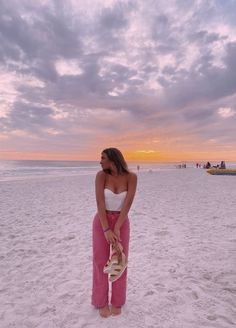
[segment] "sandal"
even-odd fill
[[[113,264],[117,264],[119,263],[118,256],[117,251],[113,245],[112,246],[112,251],[111,255],[109,259],[105,265],[103,271],[105,273],[110,273],[111,269]]]
[[[118,264],[117,262],[112,264],[108,273],[109,273],[109,281],[112,282],[113,282],[120,278],[126,268],[128,263],[125,255],[123,252],[123,248],[121,244],[119,243],[114,244],[116,245],[112,245],[113,253],[114,251],[115,250],[118,254]]]
[[[118,264],[113,264],[109,273],[109,280],[110,282],[114,282],[119,279],[125,270],[127,266],[128,263],[127,262],[125,254],[122,251],[121,258],[121,259]]]

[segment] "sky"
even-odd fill
[[[104,148],[115,147],[121,150],[127,160],[162,161],[186,161],[191,160],[236,161],[236,0],[119,0],[50,0],[0,0],[0,159],[97,160]]]

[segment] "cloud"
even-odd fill
[[[52,124],[52,120],[49,116],[54,112],[50,108],[42,106],[33,106],[28,103],[19,102],[15,102],[10,114],[6,120],[6,125],[13,129],[17,129],[28,130],[32,132],[35,132],[46,126],[50,126]]]
[[[218,113],[221,117],[226,118],[228,118],[234,116],[236,112],[231,108],[223,107],[222,107],[218,109]]]
[[[167,144],[166,132],[171,136],[168,140],[186,140],[186,135],[193,140],[212,139],[229,140],[233,138],[233,123],[235,119],[236,67],[236,45],[235,26],[236,22],[232,0],[224,4],[218,1],[213,2],[178,0],[169,1],[167,6],[165,1],[94,1],[86,3],[78,1],[11,1],[1,0],[0,33],[0,74],[4,82],[0,84],[0,105],[0,123],[4,136],[1,141],[7,140],[8,144],[16,142],[13,131],[17,131],[19,139],[27,133],[32,137],[32,149],[35,145],[36,136],[42,140],[52,140],[52,144],[60,151],[60,145],[68,144],[74,150],[78,139],[84,144],[115,138],[122,143],[122,135],[129,136],[133,130],[139,131],[131,137],[139,142],[144,141],[148,144],[152,140],[162,140],[158,146]],[[225,132],[226,128],[229,134],[226,139]],[[231,120],[221,120],[229,116]]]
[[[147,153],[147,154],[151,153],[155,153],[155,151],[153,150],[139,150],[135,152],[138,153]]]

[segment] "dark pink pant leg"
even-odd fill
[[[98,214],[96,214],[93,221],[93,278],[92,299],[92,303],[95,307],[99,308],[105,306],[108,302],[109,291],[108,274],[103,274],[103,269],[109,257],[110,251],[110,246],[107,242],[104,235]],[[111,304],[116,307],[119,307],[125,304],[126,298],[127,272],[127,267],[125,271],[119,279],[112,284],[112,293]],[[123,247],[123,251],[128,259],[130,228],[129,220],[127,217],[121,228],[121,243]],[[107,217],[110,228],[113,230],[115,223],[118,218],[118,214],[108,214]]]
[[[92,304],[97,308],[104,307],[108,302],[109,286],[108,279],[108,275],[103,273],[103,269],[109,257],[110,250],[110,246],[107,242],[104,235],[98,214],[96,214],[93,221],[93,276],[92,299]]]
[[[127,267],[126,269],[122,275],[119,279],[112,283],[112,291],[111,304],[116,307],[120,307],[125,304],[126,299],[127,279]],[[129,220],[127,217],[126,219],[122,226],[120,231],[121,233],[121,243],[123,247],[123,251],[127,258],[128,260],[129,245],[130,229],[130,225]]]

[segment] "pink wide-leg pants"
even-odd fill
[[[97,212],[94,218],[93,223],[93,275],[92,298],[92,304],[97,308],[103,307],[109,303],[109,289],[108,274],[103,273],[104,266],[109,258],[110,250],[110,246],[106,240],[104,234],[99,217]],[[116,307],[120,307],[125,304],[126,296],[127,272],[127,268],[119,279],[112,283],[111,298],[111,304]],[[130,222],[127,216],[120,230],[120,235],[121,243],[123,247],[123,251],[128,260],[129,241],[130,231]],[[109,226],[112,231],[116,222],[119,216],[119,213],[107,213],[107,217]]]

